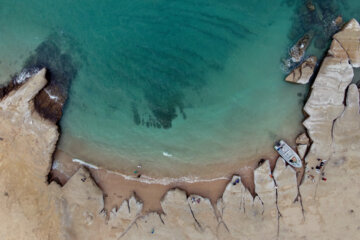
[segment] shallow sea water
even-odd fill
[[[264,153],[272,152],[273,143],[282,138],[291,141],[302,129],[301,123],[304,117],[301,111],[308,88],[283,82],[285,74],[281,59],[286,58],[289,47],[309,29],[305,27],[305,18],[299,12],[305,1],[226,0],[171,1],[167,0],[77,1],[8,1],[0,0],[0,81],[8,80],[10,75],[20,71],[23,63],[39,44],[49,38],[60,38],[70,46],[66,51],[77,61],[78,73],[69,90],[69,97],[61,124],[62,136],[58,147],[74,156],[98,165],[126,171],[139,164],[169,175],[190,175],[203,165],[233,162],[259,158]],[[332,24],[329,20],[341,13],[346,21],[352,17],[359,17],[360,2],[352,1],[329,1],[325,7],[315,0],[316,11],[321,11],[321,20],[313,24],[319,28]],[[318,36],[306,55],[315,54],[320,57],[329,41]]]

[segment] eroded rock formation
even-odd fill
[[[104,208],[104,197],[102,191],[86,168],[80,167],[63,187],[54,182],[48,185],[46,178],[50,168],[52,155],[58,138],[57,128],[55,124],[43,119],[34,109],[34,98],[46,85],[44,69],[13,91],[9,91],[0,103],[0,207],[0,235],[10,239],[188,239],[354,239],[360,235],[360,204],[359,200],[360,140],[359,92],[356,85],[350,85],[359,52],[355,48],[343,46],[355,46],[357,40],[349,26],[358,26],[353,20],[344,31],[334,36],[341,36],[341,41],[335,38],[314,82],[310,96],[304,108],[309,116],[304,123],[311,139],[311,146],[305,158],[306,166],[306,173],[301,186],[296,172],[280,158],[276,162],[275,170],[271,171],[269,161],[264,161],[254,172],[255,197],[244,187],[239,176],[234,176],[227,186],[221,198],[214,204],[207,199],[196,195],[187,196],[185,192],[178,189],[169,190],[161,201],[163,213],[142,213],[143,204],[134,196],[106,215]],[[310,142],[303,134],[298,140],[297,144],[308,146]],[[325,162],[317,172],[311,168],[320,164]]]
[[[296,83],[301,84],[307,84],[309,81],[314,72],[315,66],[316,66],[317,58],[314,56],[310,56],[312,57],[307,58],[303,63],[292,71],[285,79],[288,82]]]
[[[309,34],[305,34],[304,36],[300,38],[297,42],[290,50],[290,52],[291,60],[296,63],[296,62],[300,62],[301,60],[304,56],[307,49],[311,42],[312,36]]]
[[[0,138],[0,235],[4,236],[8,239],[61,239],[61,223],[62,213],[57,204],[58,200],[55,193],[61,189],[55,184],[48,185],[45,177],[50,169],[51,164],[50,160],[58,137],[57,127],[53,124],[41,118],[34,109],[33,98],[46,85],[45,70],[39,72],[36,76],[5,96],[0,103]]]

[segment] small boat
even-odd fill
[[[280,140],[280,142],[274,146],[275,149],[286,162],[292,166],[296,168],[301,168],[302,166],[302,162],[300,158],[296,152],[285,142],[282,140]]]

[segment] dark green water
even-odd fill
[[[286,58],[289,47],[305,33],[312,31],[314,38],[307,55],[314,54],[320,56],[329,43],[329,36],[332,30],[331,21],[340,13],[346,21],[352,17],[359,17],[360,4],[356,1],[314,1],[317,13],[310,13],[306,10],[305,1],[226,0],[171,1],[167,0],[96,1],[92,0],[82,1],[8,1],[0,0],[0,76],[3,82],[11,74],[20,70],[25,60],[42,41],[59,41],[59,47],[71,56],[77,69],[77,74],[71,85],[69,98],[61,124],[63,134],[61,139],[60,148],[79,158],[91,161],[96,164],[120,169],[140,163],[149,167],[169,169],[176,163],[196,163],[205,164],[232,161],[242,161],[257,157],[272,150],[273,143],[280,138],[291,139],[299,133],[303,117],[301,109],[306,93],[306,87],[284,83],[283,79],[285,75],[281,59]]]

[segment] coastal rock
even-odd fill
[[[102,226],[105,220],[105,216],[102,211],[104,205],[102,192],[96,185],[92,179],[88,171],[81,167],[70,179],[64,186],[62,189],[63,225],[64,229],[70,229],[66,233],[68,234],[67,238],[78,239],[90,239],[94,236],[96,236],[99,229],[93,226]],[[71,226],[78,226],[76,228]]]
[[[78,67],[74,60],[74,55],[76,51],[71,51],[67,48],[71,46],[65,46],[63,45],[69,41],[62,41],[62,37],[55,34],[51,35],[36,48],[34,53],[27,58],[23,68],[28,69],[34,69],[32,68],[40,69],[45,68],[47,69],[46,76],[48,83],[36,96],[34,100],[35,108],[41,116],[55,123],[59,121],[62,115],[63,106],[67,98],[69,88],[71,81],[77,76]],[[64,49],[68,49],[65,52]]]
[[[297,234],[295,232],[296,228],[303,219],[302,210],[300,203],[296,200],[298,195],[297,186],[297,182],[296,173],[294,169],[290,166],[286,166],[285,161],[281,157],[277,160],[273,175],[275,180],[277,184],[277,204],[279,211],[280,215],[279,222],[279,236],[284,236],[284,232],[289,238],[294,237],[295,239]]]
[[[216,216],[215,214],[215,210],[210,201],[210,200],[197,195],[190,195],[187,200],[192,213],[194,217],[203,231],[207,230],[212,232],[212,235],[216,236],[216,229],[218,225],[218,221]]]
[[[346,153],[350,154],[356,152],[356,150],[360,149],[360,124],[359,101],[359,90],[355,84],[351,84],[348,89],[347,94],[345,110],[344,111],[339,118],[337,118],[334,124],[333,133],[333,143],[334,149],[337,154],[342,153],[342,154]]]
[[[285,81],[294,83],[303,84],[307,84],[312,76],[316,65],[317,59],[315,56],[310,56],[312,57],[307,58],[303,63],[292,71],[285,79]]]
[[[316,7],[315,6],[311,0],[307,0],[309,1],[306,1],[306,6],[309,11],[315,11]]]
[[[296,139],[296,144],[310,145],[308,144],[310,144],[310,140],[306,134],[307,133],[303,133],[299,135]]]
[[[332,152],[331,150],[332,134],[333,123],[344,110],[344,106],[343,102],[345,94],[345,90],[352,80],[353,76],[353,70],[347,59],[345,51],[337,47],[337,43],[334,43],[330,46],[335,47],[329,50],[329,55],[324,59],[312,88],[310,96],[304,107],[304,111],[308,114],[308,118],[303,123],[306,128],[309,135],[313,142],[311,146],[311,150],[310,155],[313,160],[316,158],[325,159],[329,159]]]
[[[348,55],[350,62],[353,67],[360,67],[360,25],[354,18],[347,23],[341,31],[333,36],[333,38],[337,41],[338,41],[341,46],[346,52]]]
[[[336,26],[341,27],[344,25],[343,19],[342,16],[338,16],[333,22]]]
[[[312,36],[310,34],[306,34],[301,38],[300,38],[294,46],[290,49],[290,53],[291,59],[293,62],[300,62],[303,57],[305,54],[306,50],[308,47],[310,45]]]
[[[58,122],[61,118],[62,114],[63,106],[65,102],[66,98],[59,90],[58,87],[54,86],[52,87],[48,87],[46,88],[37,95],[35,101],[35,107],[38,112],[44,117],[54,122],[54,123]]]
[[[55,195],[60,191],[58,185],[48,186],[46,182],[46,177],[50,168],[50,161],[58,136],[57,127],[51,123],[41,118],[34,109],[33,100],[36,94],[46,85],[45,70],[42,70],[12,91],[9,91],[0,103],[0,194],[0,235],[9,239],[27,239],[31,240],[48,239],[63,239],[61,225],[62,213]]]
[[[161,204],[162,207],[165,214],[162,219],[167,228],[171,228],[174,235],[184,239],[194,238],[195,239],[201,239],[201,235],[204,231],[203,225],[197,219],[194,214],[190,204],[188,202],[185,192],[178,189],[174,189],[167,192]],[[212,235],[208,231],[206,235]]]
[[[299,144],[301,145],[297,145],[297,150],[298,154],[301,159],[304,159],[308,146],[307,145]]]
[[[222,199],[219,199],[217,206],[221,217],[220,226],[222,226],[228,231],[224,232],[230,235],[223,239],[239,239],[240,236],[245,239],[254,239],[259,238],[262,236],[267,236],[271,239],[276,238],[276,220],[276,215],[274,215],[274,210],[276,211],[275,205],[272,206],[270,201],[264,210],[264,203],[259,196],[253,197],[250,193],[239,180],[241,180],[239,176],[233,176],[232,181],[227,186],[224,192]],[[265,181],[263,186],[258,186],[258,189],[267,189],[267,181]],[[262,194],[265,198],[269,191],[263,191]],[[266,171],[266,164],[261,171]],[[244,222],[248,223],[245,228]],[[272,196],[272,193],[268,194]],[[269,175],[266,176],[270,178]]]
[[[275,184],[272,178],[269,161],[267,159],[261,166],[256,169],[254,173],[255,187],[255,191],[263,202],[264,202],[264,207],[265,209],[268,204],[271,206],[275,203]]]
[[[279,157],[276,163],[276,165],[273,174],[274,179],[276,180],[278,193],[278,202],[282,205],[284,205],[288,206],[292,204],[296,198],[298,192],[297,191],[297,184],[296,173],[291,166],[286,166],[285,161],[285,160],[280,157]]]

